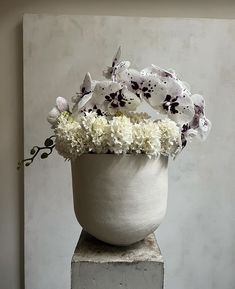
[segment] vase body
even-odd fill
[[[72,170],[74,205],[75,213],[78,221],[83,229],[98,239],[111,244],[125,246],[141,240],[154,231],[155,231],[165,216],[167,204],[168,178],[168,158],[163,156],[156,159],[150,159],[145,155],[125,155],[103,154],[85,154],[71,162]]]

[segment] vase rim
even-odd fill
[[[119,158],[146,158],[150,160],[157,160],[161,158],[169,159],[167,158],[169,157],[161,154],[158,155],[158,156],[151,158],[148,157],[147,154],[122,154],[124,153],[120,154],[109,153],[111,154],[105,153],[85,153],[71,161],[75,161],[82,157],[96,157]]]

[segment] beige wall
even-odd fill
[[[22,94],[23,89],[22,84],[22,26],[21,28],[22,15],[26,13],[69,14],[125,15],[183,17],[235,18],[235,1],[197,1],[166,1],[151,1],[147,0],[143,1],[110,1],[97,1],[93,0],[87,1],[58,0],[48,1],[26,1],[6,0],[0,2],[0,103],[1,115],[0,130],[1,134],[0,151],[0,174],[1,178],[0,199],[0,289],[18,289],[23,283],[23,190],[22,172],[16,171],[16,163],[22,156],[23,135],[22,122],[23,113],[22,108],[23,99]]]

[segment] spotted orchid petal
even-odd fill
[[[178,97],[171,99],[168,103],[168,109],[167,107],[167,103],[163,104],[163,108],[166,108],[167,110],[167,114],[170,119],[174,121],[180,125],[182,125],[189,122],[193,119],[194,113],[194,108],[193,103],[190,97],[188,96],[184,96],[186,97]]]
[[[119,63],[121,56],[121,46],[119,46],[117,51],[113,59],[112,63],[112,67],[114,67]]]
[[[194,104],[196,106],[200,107],[202,110],[203,112],[205,107],[205,102],[203,96],[198,94],[193,94],[191,97]]]
[[[118,64],[120,62],[121,52],[121,48],[120,45],[112,61],[112,67],[108,66],[106,70],[103,71],[103,76],[107,79],[111,79],[113,74],[113,72],[115,68]]]
[[[175,70],[174,72],[171,68],[170,70],[163,69],[157,66],[152,64],[152,65],[154,69],[154,70],[158,76],[165,79],[166,78],[172,78],[176,79],[176,75]]]
[[[96,102],[90,101],[80,110],[80,113],[86,114],[87,113],[93,112],[98,113],[96,114],[100,116],[107,115],[108,109],[106,105],[105,107],[105,103],[97,104],[94,103]]]
[[[80,90],[83,95],[91,92],[92,90],[92,81],[91,76],[89,72],[87,72],[84,78],[82,85],[80,86]]]
[[[170,68],[166,70],[168,71],[167,72],[171,74],[174,78],[177,78],[177,74],[176,74],[175,70],[174,70]]]
[[[144,96],[147,102],[155,109],[159,112],[163,114],[167,114],[169,118],[173,120],[177,123],[181,125],[188,122],[192,120],[194,113],[194,108],[193,103],[190,97],[190,94],[181,81],[175,78],[173,72],[166,71],[152,65],[153,66],[142,71],[143,77],[147,79],[142,86],[142,90],[147,90],[144,92]]]
[[[106,97],[107,106],[110,113],[113,114],[117,112],[118,111],[134,111],[140,103],[140,99],[134,93],[129,91],[126,87],[125,87],[115,93],[111,96]]]
[[[157,65],[152,64],[152,66],[143,70],[142,73],[148,74],[149,73],[155,75],[161,79],[166,85],[168,89],[168,94],[172,95],[173,96],[179,96],[184,93],[190,95],[190,87],[188,83],[180,80],[177,77],[176,72],[172,69],[170,69],[166,70],[156,66]]]
[[[78,111],[82,109],[91,99],[93,95],[93,93],[91,92],[89,93],[84,95],[80,100],[77,105],[77,109]]]
[[[203,96],[202,96],[198,94],[195,94],[191,96],[192,102],[193,100],[194,108],[194,112],[195,110],[194,116],[192,120],[189,125],[190,125],[190,127],[194,129],[198,129],[199,127],[200,119],[205,117],[205,102]]]
[[[75,118],[78,116],[81,110],[92,97],[92,93],[97,82],[98,81],[92,80],[91,76],[89,72],[88,71],[84,78],[83,82],[80,87],[80,93],[77,94],[75,98],[74,96],[73,102],[75,103],[72,110],[72,113]]]
[[[176,78],[176,75],[174,71],[172,70],[166,70],[159,67],[153,64],[151,66],[146,68],[141,71],[141,74],[146,75],[153,75],[157,76],[161,78],[169,77],[174,78]]]
[[[117,74],[117,81],[122,84],[122,85],[127,87],[128,90],[134,93],[140,98],[142,97],[142,92],[141,88],[142,86],[143,76],[137,70],[133,69],[127,69]]]
[[[68,111],[69,111],[69,107],[68,103],[66,99],[62,97],[57,97],[56,100],[56,105],[59,111],[59,112]]]
[[[197,130],[198,132],[198,136],[203,142],[206,139],[210,131],[212,126],[210,121],[204,116],[199,119],[199,126]]]
[[[107,104],[108,106],[107,100],[110,99],[115,99],[118,93],[123,87],[120,83],[115,82],[111,81],[99,81],[101,82],[97,82],[93,92],[92,92],[90,96],[89,94],[84,96],[84,98],[87,97],[87,100],[85,104],[80,105],[80,102],[84,101],[83,100],[83,99],[78,103],[78,107],[81,112],[89,112],[93,111],[98,113],[96,114],[102,115],[106,114],[107,110]]]
[[[149,66],[151,67],[147,67],[141,70],[140,73],[141,75],[145,76],[149,75],[156,74],[156,72],[153,66]]]
[[[142,77],[141,88],[143,98],[154,108],[158,107],[163,100],[164,100],[166,95],[167,95],[167,89],[165,84],[157,77],[153,75],[146,75]]]
[[[130,62],[128,61],[122,61],[114,67],[112,73],[112,79],[115,80],[117,79],[117,75],[121,73],[127,69],[129,68],[130,64]]]
[[[123,88],[123,85],[117,82],[109,81],[100,81],[102,82],[98,82],[95,87],[93,93],[93,99],[96,103],[97,104],[102,104],[105,100],[107,97],[111,97],[116,93]]]
[[[184,91],[184,87],[180,82],[173,78],[166,78],[163,83],[165,84],[167,92],[167,94],[171,96],[172,97],[184,97],[182,96],[187,95],[187,91]]]
[[[194,107],[194,114],[193,118],[188,124],[184,125],[184,128],[182,132],[182,138],[186,140],[186,142],[189,137],[189,135],[190,131],[194,131],[195,133],[192,137],[196,136],[198,138],[202,141],[206,139],[211,129],[211,123],[205,116],[205,102],[203,96],[202,96],[198,94],[195,94],[191,96],[191,97]]]
[[[47,119],[48,122],[53,125],[56,123],[58,116],[59,118],[60,112],[57,107],[54,107],[49,113]]]

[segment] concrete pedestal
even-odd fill
[[[82,231],[80,238],[72,259],[71,268],[71,288],[74,289],[153,289],[163,289],[164,283],[164,261],[157,243],[154,234],[149,235],[146,239],[128,247],[118,247],[106,244],[96,239],[84,231]]]

